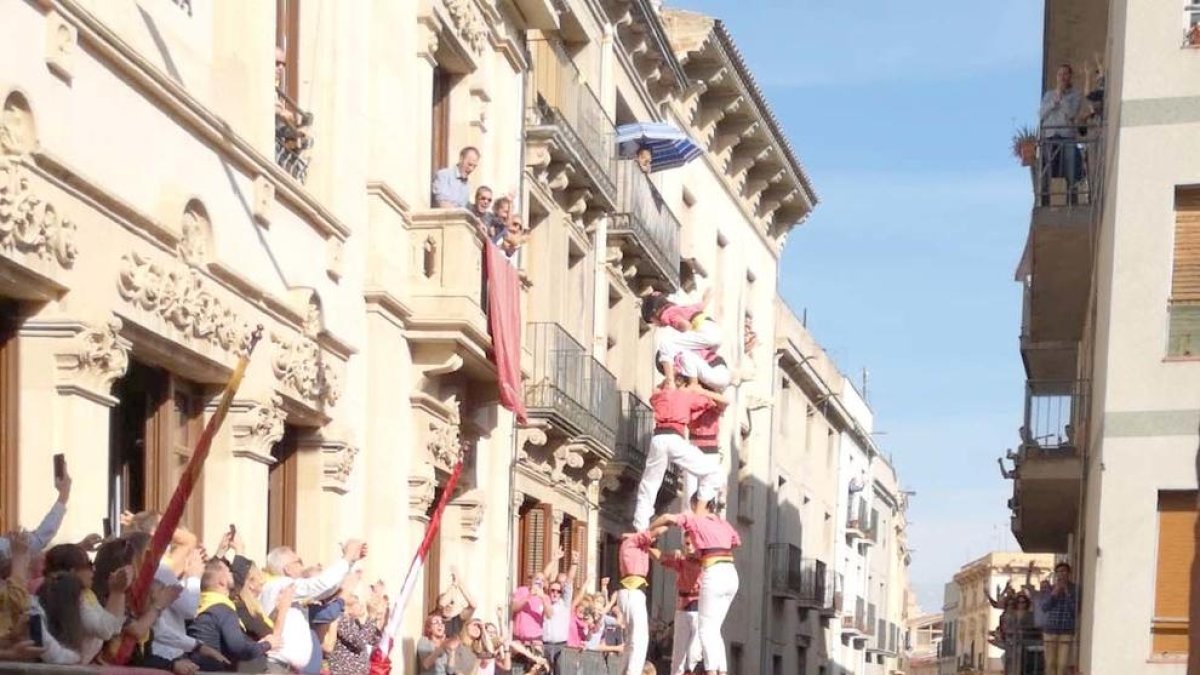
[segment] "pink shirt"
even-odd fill
[[[585,621],[580,618],[577,613],[573,613],[571,617],[571,623],[569,629],[567,643],[568,647],[580,648],[584,647],[586,640],[586,635],[587,629]]]
[[[622,538],[618,552],[619,566],[622,577],[631,576],[647,577],[650,567],[650,557],[649,553],[653,540],[648,532],[639,532]]]
[[[703,449],[714,449],[719,447],[718,434],[722,410],[721,406],[715,404],[710,407],[706,408],[695,415],[689,425],[689,440],[697,447]]]
[[[698,303],[690,305],[672,305],[663,310],[660,314],[660,321],[667,325],[680,329],[676,324],[679,323],[688,324],[680,330],[691,330],[691,323],[695,316],[704,310],[704,305]]]
[[[544,607],[542,599],[531,594],[530,589],[526,586],[518,587],[512,597],[513,604],[527,601],[522,609],[514,613],[512,618],[513,637],[519,641],[540,640],[543,633]]]
[[[706,396],[691,390],[681,389],[659,389],[650,397],[650,405],[654,413],[656,428],[668,428],[676,430],[682,435],[687,427],[697,415],[708,409],[717,407],[715,402]]]
[[[678,596],[698,596],[700,591],[700,581],[703,569],[698,559],[686,557],[677,559],[664,557],[661,561],[662,566],[674,570],[676,574],[676,585]]]
[[[680,514],[680,527],[691,536],[693,544],[697,550],[702,552],[708,549],[734,549],[741,545],[740,537],[735,528],[726,521],[718,516],[711,514],[701,517],[688,513]]]

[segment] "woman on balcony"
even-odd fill
[[[741,546],[740,537],[734,528],[716,513],[716,492],[710,488],[702,487],[691,498],[691,512],[660,515],[651,525],[651,530],[672,525],[680,528],[691,541],[699,554],[702,569],[698,607],[698,632],[707,675],[725,675],[728,669],[722,631],[723,623],[738,589],[739,581],[732,550]]]

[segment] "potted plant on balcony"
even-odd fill
[[[1027,125],[1017,128],[1012,139],[1012,151],[1014,156],[1020,160],[1022,166],[1028,167],[1032,166],[1036,157],[1037,145],[1037,134],[1035,130]]]

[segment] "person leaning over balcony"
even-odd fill
[[[1066,178],[1069,192],[1081,177],[1081,159],[1076,145],[1077,131],[1076,127],[1082,103],[1081,93],[1072,86],[1073,70],[1071,64],[1061,64],[1057,70],[1055,89],[1045,92],[1041,103],[1039,115],[1042,138],[1045,142],[1046,153],[1042,158],[1042,174],[1041,185],[1043,206],[1049,205],[1050,179],[1055,178]]]
[[[635,160],[639,168],[644,174],[649,175],[652,169],[653,153],[649,146],[643,145],[638,148],[635,156]]]
[[[508,232],[508,227],[512,217],[512,199],[506,195],[495,200],[492,210],[484,219],[484,223],[487,227],[488,235],[492,242],[498,246],[502,244]]]
[[[488,222],[492,216],[493,192],[491,188],[487,186],[480,186],[476,190],[473,202],[470,209],[472,213],[476,218],[485,235],[489,234]]]
[[[468,182],[470,174],[477,168],[480,158],[480,153],[475,147],[467,146],[460,151],[458,161],[456,165],[438,170],[434,175],[432,183],[432,203],[435,208],[467,208],[470,197]]]
[[[698,631],[707,675],[724,675],[728,670],[722,631],[723,623],[738,589],[739,581],[732,552],[742,544],[736,529],[716,513],[716,491],[702,487],[691,497],[692,513],[666,514],[659,517],[651,524],[652,531],[671,525],[679,527],[692,541],[699,553],[703,570],[701,577],[698,610]]]
[[[1072,579],[1072,568],[1067,562],[1061,562],[1056,565],[1054,582],[1048,596],[1043,599],[1043,609],[1045,613],[1045,622],[1042,629],[1046,664],[1045,675],[1065,675],[1069,672],[1076,626],[1077,610],[1077,591]]]

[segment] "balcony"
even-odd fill
[[[774,543],[769,545],[768,553],[771,573],[770,585],[772,596],[798,599],[803,590],[803,564],[800,547],[785,543]]]
[[[618,203],[609,227],[609,239],[620,246],[623,260],[628,259],[636,270],[636,275],[661,289],[677,288],[679,283],[679,242],[680,224],[649,177],[632,160],[621,160],[614,163],[618,190]]]
[[[654,414],[649,405],[633,392],[621,392],[621,410],[614,459],[614,463],[621,465],[621,468],[631,470],[639,475],[646,462],[646,456],[654,427]]]
[[[424,350],[455,352],[464,359],[464,367],[494,380],[494,369],[486,355],[491,346],[484,289],[483,262],[484,237],[478,222],[470,212],[457,209],[436,209],[414,212],[408,227],[410,245],[408,301],[412,312],[406,327],[409,338]]]
[[[1103,200],[1104,167],[1102,126],[1086,126],[1086,134],[1069,138],[1054,137],[1058,134],[1075,134],[1077,130],[1044,129],[1031,171],[1034,196],[1031,227],[1019,273],[1025,284],[1021,349],[1028,376],[1033,379],[1051,378],[1075,371],[1075,344],[1082,338],[1092,275],[1093,251]]]
[[[855,598],[854,613],[843,614],[842,619],[842,635],[852,640],[866,640],[869,636],[866,626],[866,604],[862,597]],[[861,645],[855,645],[861,648]]]
[[[1020,431],[1021,443],[1014,458],[1014,496],[1011,502],[1013,509],[1012,531],[1026,552],[1066,552],[1068,536],[1076,528],[1082,479],[1082,450],[1085,446],[1089,399],[1089,381],[1070,380],[1066,381],[1032,381],[1026,384],[1025,422]]]
[[[831,615],[834,610],[835,592],[839,595],[833,570],[819,559],[807,558],[802,561],[800,589],[797,598],[799,607],[819,610],[824,615]]]
[[[843,575],[829,571],[832,576],[832,582],[827,588],[832,588],[831,603],[829,607],[825,608],[821,608],[820,614],[824,617],[832,617],[838,615],[843,611],[844,601],[844,594],[843,590],[844,584]]]
[[[547,168],[547,184],[585,196],[582,201],[599,200],[596,208],[606,210],[616,206],[617,189],[611,174],[614,151],[614,126],[595,93],[584,81],[581,74],[560,45],[546,40],[531,40],[529,44],[533,63],[532,98],[527,116],[526,138],[532,149],[531,159]]]
[[[277,164],[302,184],[306,180],[309,161],[309,154],[313,141],[311,134],[313,115],[299,108],[296,102],[282,92],[277,90],[275,117],[275,151]]]
[[[526,403],[530,417],[544,419],[564,435],[590,443],[605,457],[610,457],[615,446],[621,407],[620,396],[614,375],[588,353],[563,327],[555,323],[529,323],[527,343],[534,357],[533,376],[526,385]]]
[[[851,504],[847,519],[846,532],[846,539],[849,544],[861,543],[865,541],[868,533],[869,525],[866,503],[864,499],[859,498]]]

